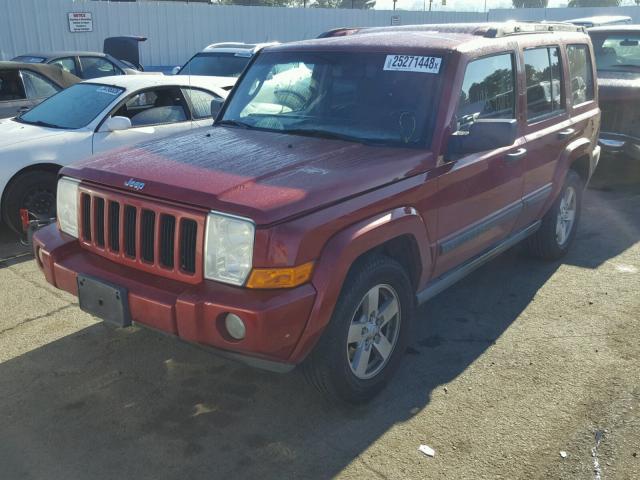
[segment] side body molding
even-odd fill
[[[317,292],[317,297],[307,324],[297,345],[289,359],[290,363],[300,363],[314,346],[331,317],[346,277],[352,264],[363,254],[392,239],[409,235],[415,240],[419,256],[416,260],[421,266],[421,277],[417,283],[423,286],[431,270],[432,258],[432,248],[423,219],[413,207],[400,207],[354,224],[338,233],[327,242],[317,262],[312,282]]]

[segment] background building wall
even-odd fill
[[[223,41],[261,42],[270,41],[290,41],[311,38],[331,28],[350,26],[381,26],[390,25],[394,16],[400,24],[470,22],[516,19],[532,20],[549,19],[565,19],[602,13],[631,15],[640,23],[640,7],[621,7],[613,9],[519,9],[491,10],[487,14],[480,12],[440,12],[367,10],[223,6],[178,2],[100,2],[77,0],[0,0],[0,58],[5,60],[30,51],[75,50],[102,51],[102,43],[105,37],[119,35],[141,35],[149,38],[141,47],[141,61],[143,65],[180,65],[196,52],[211,43]],[[91,12],[93,20],[93,32],[70,33],[67,16],[71,12]]]

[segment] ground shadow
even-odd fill
[[[394,425],[406,421],[428,404],[433,391],[460,375],[506,331],[561,264],[540,262],[526,257],[516,247],[420,308],[414,341],[405,356],[405,363],[387,389],[367,407],[348,408],[327,404],[297,374],[283,375],[271,374],[237,365],[153,332],[133,329],[116,330],[97,324],[0,364],[0,413],[0,463],[5,478],[92,479],[134,478],[141,479],[259,478],[264,479],[307,478],[330,478],[341,471]],[[587,265],[596,250],[602,259],[616,255],[620,247],[616,239],[620,232],[611,231],[598,237],[583,233],[566,261],[574,265]],[[599,220],[588,212],[583,219],[586,226]],[[376,476],[375,467],[368,464],[372,477]]]
[[[32,259],[30,248],[21,243],[19,237],[1,222],[0,223],[0,269],[9,261],[13,263]]]

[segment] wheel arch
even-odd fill
[[[371,255],[382,254],[395,259],[406,269],[415,291],[425,282],[425,278],[430,274],[433,256],[426,226],[422,218],[413,207],[399,207],[352,225],[333,236],[326,244],[316,264],[312,281],[317,293],[316,300],[302,335],[289,359],[293,363],[300,363],[313,348],[331,318],[336,302],[349,275]]]
[[[585,187],[593,171],[593,150],[594,146],[590,140],[584,137],[576,139],[569,144],[562,154],[557,164],[553,179],[553,188],[545,206],[544,211],[545,213],[555,200],[562,189],[567,174],[570,169],[575,170],[581,177]]]
[[[2,213],[5,205],[6,194],[8,187],[22,175],[29,172],[36,171],[44,171],[57,174],[62,167],[61,165],[49,162],[45,162],[41,163],[36,163],[25,166],[13,174],[2,187],[2,193],[0,196],[0,213]]]

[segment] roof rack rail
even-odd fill
[[[478,34],[488,38],[497,38],[514,35],[538,33],[546,33],[558,31],[567,32],[585,32],[584,27],[567,23],[559,22],[536,22],[514,21],[510,21],[500,25],[492,26],[485,30],[479,30]]]

